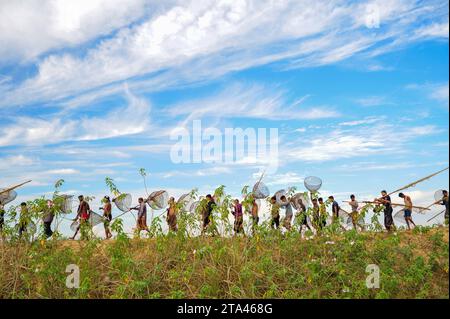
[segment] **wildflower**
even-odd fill
[[[328,241],[324,244],[330,245],[334,245],[336,243],[333,241]]]

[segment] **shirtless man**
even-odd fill
[[[406,195],[403,193],[399,193],[399,197],[403,199],[404,201],[405,206],[404,211],[404,217],[407,224],[408,230],[412,229],[411,228],[410,224],[411,224],[415,227],[416,226],[413,220],[412,219],[412,212],[413,204],[411,199],[410,196]]]

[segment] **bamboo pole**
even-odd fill
[[[449,169],[449,167],[446,168],[441,170],[428,176],[427,176],[416,181],[406,185],[388,194],[389,196],[407,189],[415,186],[418,184],[431,178]]]

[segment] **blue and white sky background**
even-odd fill
[[[206,0],[202,1],[104,0],[0,0],[0,186],[7,186],[29,179],[34,181],[20,190],[17,202],[52,192],[55,180],[64,179],[63,192],[96,196],[96,205],[108,191],[103,179],[107,176],[113,178],[120,190],[136,197],[146,195],[138,169],[146,168],[150,190],[166,189],[173,195],[178,196],[196,187],[205,195],[223,183],[230,194],[238,196],[244,185],[253,185],[265,163],[245,161],[229,164],[173,164],[170,158],[170,150],[174,143],[169,134],[176,127],[191,129],[193,120],[202,120],[203,128],[279,128],[279,169],[264,179],[273,192],[291,185],[303,190],[303,177],[310,175],[320,176],[324,181],[322,193],[344,201],[353,192],[362,200],[374,198],[381,189],[392,190],[447,166],[449,161],[449,3],[442,0],[329,1],[313,0]],[[415,203],[426,205],[432,202],[435,189],[448,188],[447,172],[408,191]]]

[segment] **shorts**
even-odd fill
[[[203,216],[203,228],[205,228],[209,225],[210,221],[210,216],[209,214],[205,216]]]
[[[408,209],[405,209],[404,212],[404,217],[407,218],[411,217],[412,215],[412,211]]]

